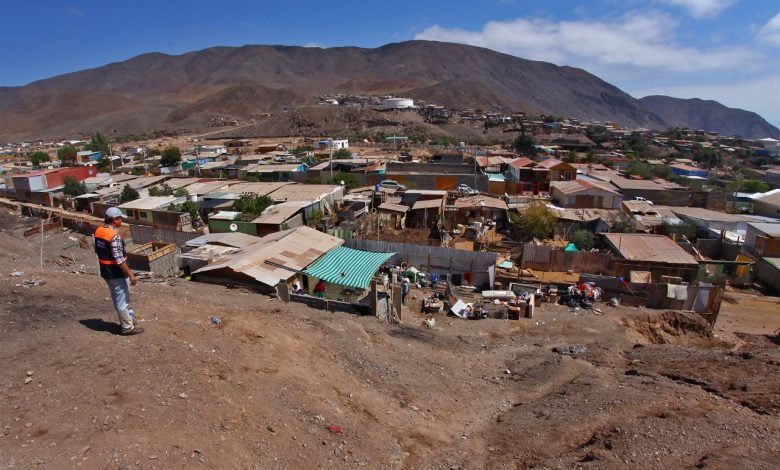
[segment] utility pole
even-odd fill
[[[477,160],[477,149],[475,145],[473,149],[474,169],[474,190],[477,190],[477,167],[478,169]]]
[[[331,139],[329,143],[329,162],[330,180],[332,184],[333,178],[333,169],[332,165],[333,149],[333,139]]]

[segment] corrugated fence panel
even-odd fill
[[[444,273],[486,272],[495,265],[497,258],[495,253],[478,252],[430,246],[371,240],[353,240],[346,240],[344,246],[356,249],[379,252],[393,252],[397,254],[388,260],[394,264],[400,264],[403,260],[409,265],[425,271]]]

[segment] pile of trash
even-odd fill
[[[558,303],[567,306],[571,309],[576,309],[579,307],[586,309],[592,309],[594,303],[600,301],[604,294],[603,288],[596,286],[594,282],[586,282],[570,286],[565,294],[560,296]]]

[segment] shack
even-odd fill
[[[192,272],[192,279],[201,282],[242,285],[270,294],[280,282],[290,283],[301,271],[324,255],[328,251],[343,244],[344,240],[317,231],[304,226],[270,234],[257,240],[258,242],[245,247],[241,252],[227,255],[220,260]]]
[[[613,262],[613,272],[630,280],[632,271],[645,271],[650,272],[653,280],[660,283],[661,276],[670,276],[679,277],[688,282],[696,280],[699,274],[698,261],[675,242],[669,238],[663,235],[636,233],[604,233],[603,236],[605,241],[616,256]]]
[[[304,283],[304,289],[310,293],[314,293],[314,288],[320,280],[326,282],[325,297],[347,302],[351,302],[364,297],[372,279],[379,269],[394,253],[372,252],[353,249],[340,246],[332,249],[317,261],[303,271],[307,278]]]

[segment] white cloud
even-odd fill
[[[471,44],[497,50],[530,59],[551,61],[555,63],[590,67],[594,64],[609,65],[623,65],[683,72],[703,71],[737,67],[749,67],[759,62],[759,56],[749,49],[734,46],[705,49],[681,46],[674,41],[674,31],[676,24],[673,18],[658,12],[630,14],[611,22],[589,21],[565,21],[531,20],[520,18],[514,20],[489,22],[479,31],[445,28],[434,25],[416,35],[416,39],[426,39]]]
[[[713,17],[718,15],[723,10],[737,2],[739,0],[656,0],[660,2],[677,6],[687,9],[690,15],[696,18]]]
[[[759,30],[758,35],[759,40],[771,44],[775,45],[780,46],[780,12],[771,19]]]
[[[764,76],[718,83],[659,86],[652,86],[628,91],[631,95],[638,98],[650,95],[664,95],[682,98],[691,98],[714,99],[727,106],[744,109],[755,112],[774,125],[780,128],[780,94],[776,93],[780,85],[780,80],[777,74],[771,74]]]

